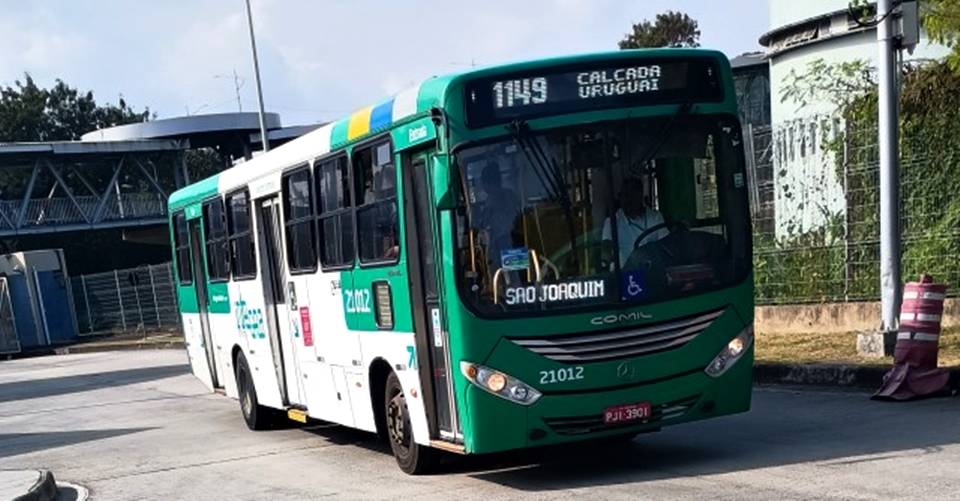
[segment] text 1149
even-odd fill
[[[537,77],[502,81],[498,81],[493,84],[494,104],[497,109],[546,103],[548,96],[548,83],[546,77]]]

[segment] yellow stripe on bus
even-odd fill
[[[348,140],[352,140],[362,136],[369,132],[370,120],[373,108],[371,105],[352,114],[348,123]]]

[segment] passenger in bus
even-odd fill
[[[648,230],[664,223],[664,216],[657,210],[647,205],[643,179],[638,177],[631,177],[624,180],[618,196],[620,207],[615,214],[620,266],[624,266],[635,249],[645,244],[659,240],[667,236],[670,232],[664,227],[648,233],[640,242],[636,241]],[[611,251],[614,237],[612,230],[610,217],[606,217],[602,231],[602,241],[609,244]]]
[[[488,258],[495,269],[499,267],[501,251],[516,247],[514,240],[515,222],[522,212],[522,204],[515,192],[503,186],[503,182],[499,164],[494,161],[488,161],[481,172],[480,185],[485,197],[477,215],[476,226],[486,232]]]

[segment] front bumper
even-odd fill
[[[640,383],[608,390],[598,389],[576,392],[545,393],[535,404],[525,407],[494,396],[471,385],[466,390],[466,404],[470,430],[465,444],[467,453],[487,453],[519,448],[566,443],[626,433],[637,433],[675,424],[746,411],[750,408],[752,389],[753,346],[728,371],[718,378],[713,378],[698,370],[648,383]],[[644,421],[624,425],[610,426],[603,425],[603,410],[611,406],[649,401],[652,407],[652,416]]]

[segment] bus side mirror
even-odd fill
[[[457,208],[457,186],[455,182],[456,177],[451,171],[449,157],[441,155],[432,157],[432,166],[433,194],[437,209],[444,210],[451,210]]]

